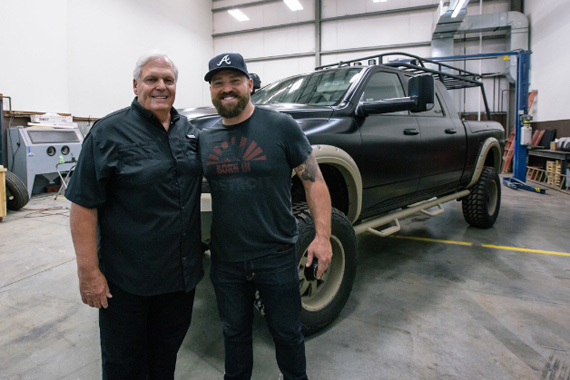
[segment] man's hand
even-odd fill
[[[71,202],[70,215],[70,227],[76,255],[81,298],[84,303],[92,307],[101,308],[107,308],[108,304],[107,299],[112,297],[110,293],[106,279],[99,268],[97,250],[97,226],[98,214],[97,209],[91,209],[83,207]]]
[[[99,269],[98,269],[90,273],[84,273],[86,274],[79,273],[79,282],[80,292],[83,303],[98,309],[102,307],[106,309],[108,306],[107,298],[112,298],[106,279]]]
[[[307,266],[311,265],[315,256],[318,260],[317,279],[320,279],[325,270],[327,269],[332,259],[332,248],[330,243],[331,227],[331,201],[329,192],[313,152],[311,153],[305,162],[294,169],[297,175],[301,180],[305,190],[308,205],[315,224],[316,234],[308,249],[307,262]]]
[[[317,279],[320,279],[325,271],[328,267],[332,259],[332,248],[329,239],[319,237],[315,237],[315,238],[311,243],[308,248],[307,261],[306,265],[307,267],[311,265],[314,257],[318,260],[317,275]]]
[[[316,233],[314,238],[307,252],[307,267],[313,263],[313,257],[316,257],[319,262],[317,269],[317,279],[320,279],[324,272],[328,268],[332,258],[332,249],[330,240],[331,232],[331,198],[326,184],[314,154],[315,153],[311,153],[305,162],[295,168],[296,173],[304,187],[308,205],[314,220]]]

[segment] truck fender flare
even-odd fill
[[[362,178],[358,166],[351,156],[345,151],[337,147],[329,145],[313,145],[313,152],[319,165],[325,164],[330,165],[339,170],[343,177],[347,186],[349,202],[349,210],[346,216],[352,224],[357,220],[360,214],[362,205]]]
[[[473,186],[479,179],[485,165],[490,151],[493,151],[492,158],[493,156],[493,167],[498,171],[500,170],[501,162],[501,150],[499,142],[496,138],[490,137],[481,146],[474,172],[470,182],[466,187],[469,188]]]

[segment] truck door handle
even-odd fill
[[[453,134],[457,133],[457,130],[454,128],[447,128],[446,130],[445,128],[445,133],[448,134]]]
[[[414,128],[407,128],[409,129],[404,129],[404,134],[407,135],[415,135],[419,134],[419,130]]]

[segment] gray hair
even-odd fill
[[[153,50],[143,55],[137,60],[135,68],[133,71],[133,79],[139,80],[142,69],[143,66],[150,61],[155,59],[164,58],[169,61],[173,68],[175,75],[175,80],[178,81],[178,70],[176,66],[170,57],[164,53],[158,50]]]

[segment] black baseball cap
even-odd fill
[[[212,58],[209,62],[209,72],[205,75],[204,80],[210,82],[213,75],[222,70],[230,69],[239,71],[245,74],[249,78],[250,76],[248,72],[247,67],[243,58],[241,54],[233,53],[224,53]]]

